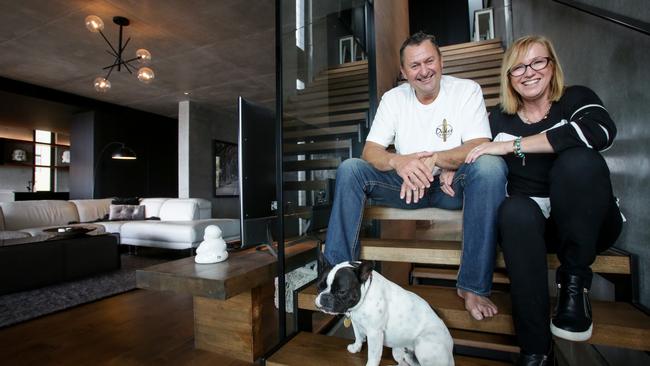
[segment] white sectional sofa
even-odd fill
[[[0,238],[8,238],[41,235],[46,228],[68,226],[75,221],[78,225],[93,226],[96,230],[120,234],[120,244],[177,249],[185,249],[196,248],[203,239],[204,230],[209,225],[217,225],[222,229],[224,241],[239,239],[239,219],[211,219],[211,202],[205,199],[191,198],[186,199],[170,198],[144,198],[139,203],[145,207],[146,220],[124,221],[108,221],[102,220],[109,212],[112,199],[102,199],[59,201],[48,200],[34,201],[0,202]]]

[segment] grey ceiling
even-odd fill
[[[179,101],[188,99],[184,92],[190,92],[189,99],[211,108],[234,111],[238,94],[272,106],[275,92],[274,40],[274,0],[268,0],[54,0],[0,0],[0,76],[166,116],[177,118]],[[120,15],[130,19],[131,25],[125,28],[125,37],[132,37],[125,53],[132,58],[137,48],[147,48],[152,54],[151,68],[155,70],[156,78],[150,85],[144,85],[127,72],[113,73],[110,78],[112,90],[105,94],[98,94],[91,85],[95,77],[103,75],[102,68],[112,63],[112,57],[104,51],[109,48],[99,34],[90,33],[85,27],[84,18],[90,14],[99,15],[105,23],[104,34],[115,45],[119,29],[112,21],[113,16]]]

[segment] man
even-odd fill
[[[496,242],[496,216],[498,208],[505,196],[506,168],[502,158],[485,155],[471,165],[462,163],[470,150],[492,137],[480,86],[472,81],[442,75],[443,64],[440,52],[433,36],[418,32],[407,39],[400,48],[401,72],[408,82],[385,93],[380,104],[360,159],[349,159],[343,162],[337,171],[335,196],[326,239],[325,259],[331,264],[359,259],[360,249],[358,236],[364,207],[367,198],[380,205],[409,209],[429,207],[458,210],[463,208],[463,249],[457,284],[458,295],[465,300],[465,308],[478,320],[496,315],[498,309],[488,298],[491,289]],[[395,145],[396,153],[387,152],[386,148],[391,144]]]

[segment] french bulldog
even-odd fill
[[[367,366],[379,365],[384,345],[392,349],[392,356],[399,365],[422,366],[454,365],[453,351],[453,341],[447,328],[425,300],[390,281],[374,270],[374,262],[343,262],[332,267],[325,265],[318,282],[318,294],[315,300],[315,305],[320,311],[331,314],[344,314],[351,319],[355,337],[355,342],[347,346],[347,350],[354,354],[361,350],[363,342],[367,337],[368,355]]]

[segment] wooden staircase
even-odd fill
[[[501,291],[494,290],[492,297],[500,312],[493,318],[481,321],[474,320],[465,309],[463,301],[457,296],[454,283],[461,255],[461,226],[462,212],[437,209],[404,210],[369,206],[364,212],[364,220],[379,220],[382,229],[379,238],[362,238],[361,259],[381,262],[385,275],[427,300],[449,328],[456,346],[515,354],[520,351],[515,342],[510,300],[507,289],[509,283],[502,254],[498,253],[494,281]],[[367,126],[367,100],[362,100],[362,96],[367,96],[367,66],[364,61],[337,67],[324,72],[308,87],[291,100],[301,105],[287,110],[285,123],[285,146],[291,154],[315,152],[309,160],[285,162],[286,171],[334,170],[340,162],[361,150],[355,144],[362,144]],[[444,74],[473,79],[481,85],[488,110],[498,104],[500,66],[504,54],[500,40],[493,40],[442,47]],[[594,331],[589,343],[645,351],[650,351],[650,318],[631,304],[620,302],[593,301]],[[366,347],[358,354],[349,354],[346,349],[349,340],[304,331],[299,333],[267,360],[267,365],[364,365],[366,358]],[[592,267],[594,273],[623,277],[630,281],[631,269],[630,255],[614,249],[599,255]],[[298,318],[315,311],[314,303],[317,289],[312,285],[296,294],[298,308],[304,313]],[[455,355],[456,365],[500,365],[504,363],[483,358]],[[406,268],[410,278],[435,280],[435,285],[411,284],[409,279],[391,277],[400,271],[387,270],[394,266]],[[549,269],[557,268],[559,264],[555,255],[548,255]],[[384,350],[382,365],[393,363],[389,350]],[[287,183],[284,188],[298,189],[297,183]],[[331,155],[319,154],[328,148]],[[298,143],[311,146],[292,147]]]
[[[307,210],[326,207],[327,212],[321,212],[321,216],[329,216],[329,206],[332,202],[333,182],[336,170],[343,160],[360,155],[368,126],[369,95],[368,90],[368,68],[367,61],[359,61],[336,66],[321,72],[305,89],[290,97],[286,105],[283,123],[285,190],[290,200],[299,202],[298,210]]]
[[[284,188],[287,192],[307,192],[307,197],[301,205],[309,207],[322,204],[330,204],[335,170],[342,161],[351,157],[359,157],[370,125],[368,118],[369,98],[367,61],[358,61],[332,67],[320,73],[305,89],[290,97],[286,104],[283,125],[283,131],[285,162],[285,172],[294,173],[286,176]],[[504,52],[499,39],[441,47],[444,63],[443,74],[474,79],[482,86],[487,108],[498,105],[500,63]],[[294,201],[299,199],[294,193]]]
[[[403,285],[406,289],[419,295],[429,303],[450,329],[455,345],[501,352],[518,353],[518,348],[514,339],[511,304],[507,291],[494,291],[491,298],[499,309],[499,314],[490,319],[479,321],[473,319],[465,309],[463,302],[457,295],[454,287],[426,285]],[[594,323],[593,335],[588,343],[646,351],[650,351],[650,317],[628,303],[592,300]],[[460,241],[384,239],[362,238],[361,258],[365,260],[400,262],[433,265],[457,266],[460,258]],[[356,364],[365,360],[365,347],[361,355],[349,355],[344,346],[351,341],[332,337],[318,336],[303,332],[283,347],[282,351],[271,358],[272,365],[298,365],[290,360],[308,354],[320,354],[315,344],[329,350],[322,356],[327,362],[311,364],[323,365],[350,359],[351,364]],[[450,212],[433,208],[408,211],[375,207],[366,208],[365,217],[402,222],[407,217],[415,217],[420,220],[435,220],[439,217],[448,218]],[[627,276],[631,274],[630,256],[613,248],[598,256],[592,268],[595,273]],[[312,284],[297,295],[299,309],[315,312],[314,302],[317,292]],[[432,268],[414,269],[422,271],[431,270],[430,278],[454,280],[457,268],[452,270]],[[455,356],[457,364],[474,365],[502,364],[500,362],[472,357]],[[554,255],[549,255],[549,270],[560,265]],[[509,283],[506,275],[494,273],[502,280],[495,282]],[[497,268],[505,267],[500,253],[497,260]],[[384,351],[384,357],[389,358],[389,351]],[[309,342],[316,342],[311,348]]]
[[[504,51],[499,38],[485,41],[465,43],[441,47],[440,50],[443,56],[443,74],[466,79],[471,79],[479,83],[482,89],[487,109],[498,105],[499,99],[500,69]]]

